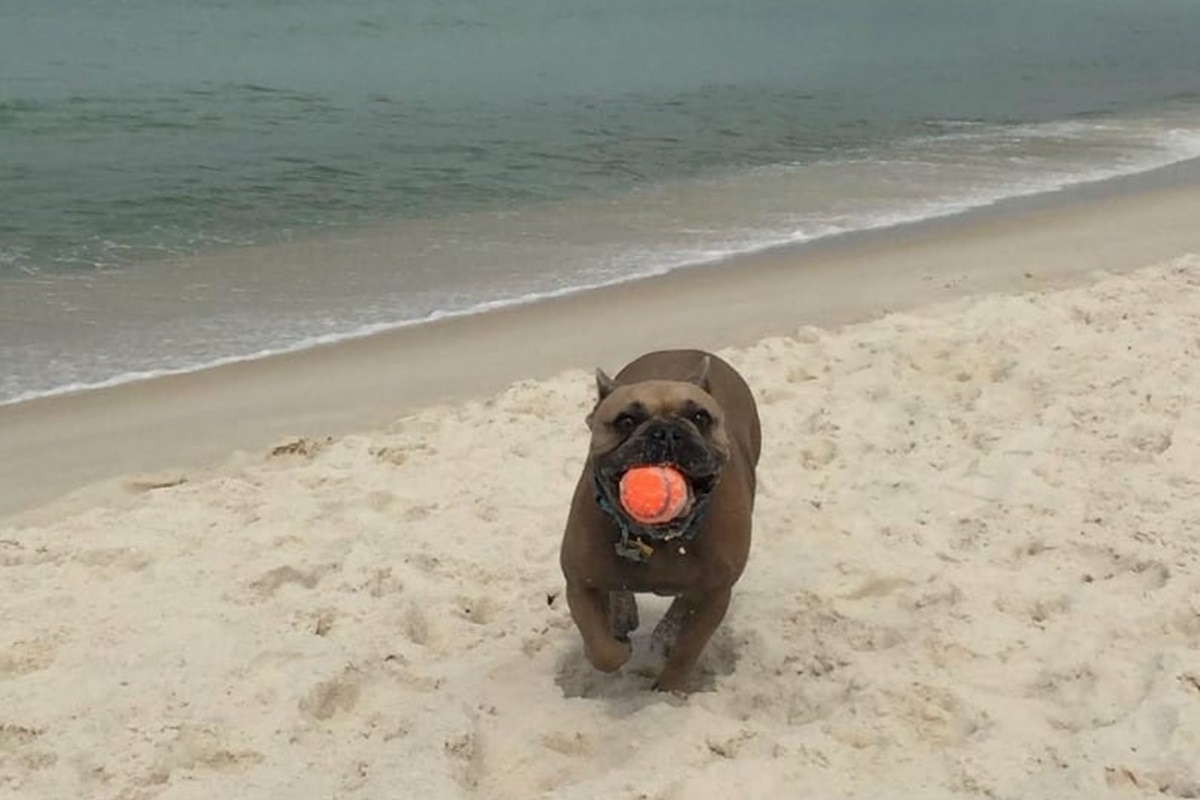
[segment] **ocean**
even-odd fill
[[[608,0],[508,0],[4,0],[0,5],[0,403],[265,355],[711,262],[758,249],[933,217],[1200,158],[1200,4],[1192,0]]]

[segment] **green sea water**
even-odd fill
[[[669,269],[745,250],[927,216],[1200,156],[1200,5],[1192,0],[829,0],[389,1],[381,0],[3,0],[0,17],[0,400],[211,363]],[[265,247],[299,246],[288,258]]]

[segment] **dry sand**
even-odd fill
[[[966,299],[837,329],[805,328],[722,354],[744,371],[760,401],[766,438],[753,556],[728,618],[703,657],[695,693],[685,699],[646,691],[656,659],[645,638],[666,602],[649,598],[633,664],[618,676],[598,676],[584,662],[562,598],[556,553],[568,495],[580,466],[592,382],[584,370],[516,384],[489,399],[427,409],[370,433],[286,441],[273,450],[244,452],[212,471],[125,478],[49,515],[0,529],[0,796],[19,798],[680,798],[1200,797],[1200,270],[1194,255],[1073,289]]]

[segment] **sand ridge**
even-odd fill
[[[585,664],[561,594],[556,548],[584,449],[592,379],[583,371],[517,384],[487,400],[428,409],[369,434],[287,441],[264,453],[241,453],[211,474],[144,476],[117,485],[121,498],[60,519],[0,529],[0,796],[28,798],[427,798],[1028,797],[1200,796],[1200,433],[1200,257],[1193,256],[1068,291],[974,298],[834,330],[810,328],[722,354],[743,371],[759,399],[765,436],[754,550],[729,616],[701,661],[697,692],[685,699],[646,691],[658,656],[647,637],[666,601],[649,597],[632,664],[617,676],[598,675]]]

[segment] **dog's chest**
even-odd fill
[[[661,545],[646,563],[632,563],[619,559],[615,566],[619,588],[636,592],[652,593],[666,596],[675,595],[703,588],[707,582],[705,578],[707,571],[705,563],[695,554],[688,552],[686,545]]]

